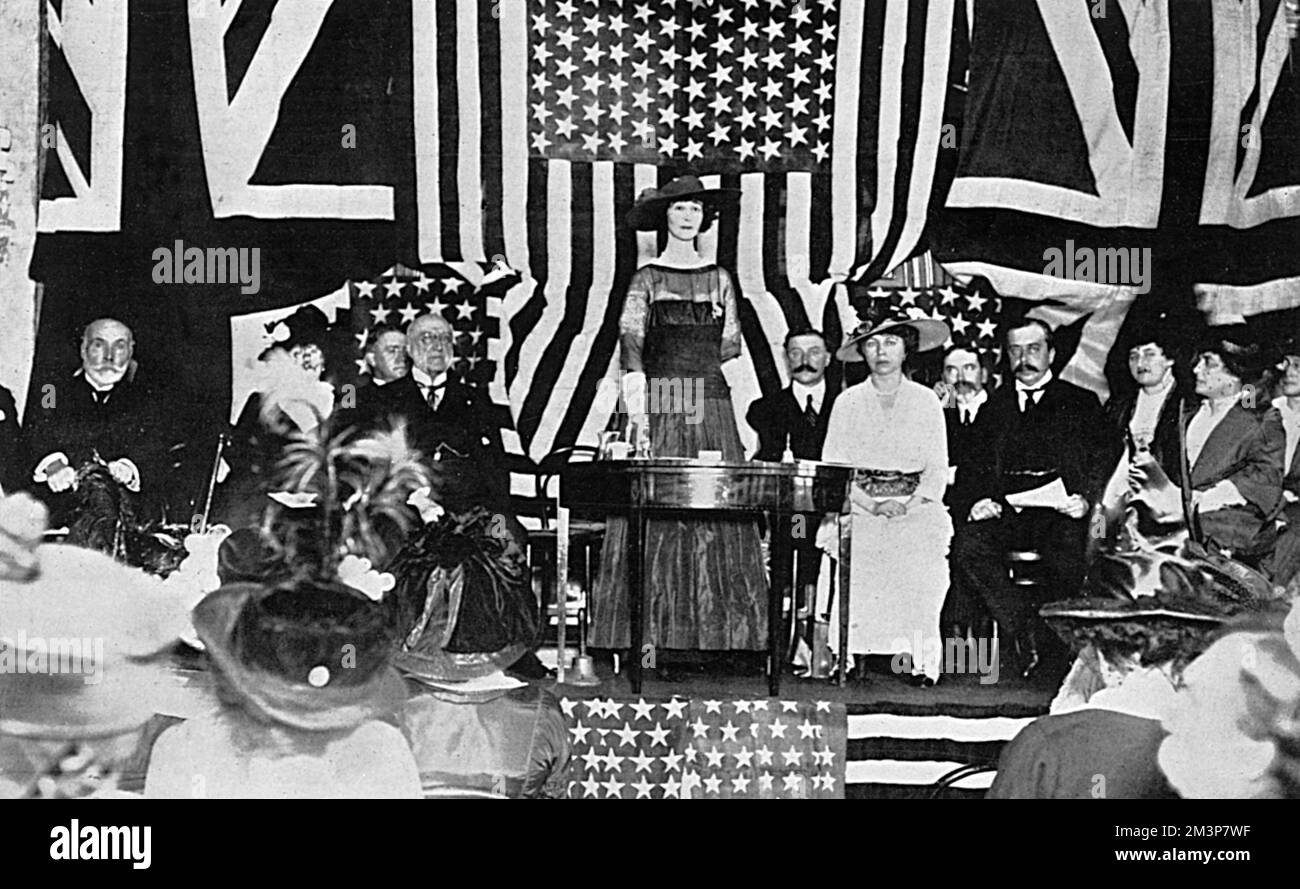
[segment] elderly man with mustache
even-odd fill
[[[49,502],[56,525],[66,520],[71,498],[58,496],[73,489],[78,468],[97,459],[106,463],[114,479],[132,491],[144,494],[147,512],[151,487],[157,485],[164,466],[168,442],[158,422],[159,407],[136,379],[135,342],[133,331],[118,319],[104,317],[92,321],[84,328],[80,345],[81,367],[66,379],[35,385],[27,418],[30,452],[35,461],[32,477]]]
[[[1028,318],[1006,329],[1006,355],[1013,380],[993,394],[980,411],[974,425],[972,448],[958,471],[958,485],[967,490],[972,501],[965,523],[958,527],[952,548],[952,568],[967,593],[983,601],[999,624],[1001,675],[1031,675],[1040,665],[1039,641],[1046,638],[1036,613],[1039,603],[1012,582],[1005,567],[1005,553],[1012,548],[1034,548],[1041,556],[1046,578],[1045,602],[1075,596],[1084,576],[1088,510],[1099,491],[1105,467],[1104,419],[1097,395],[1057,378],[1051,369],[1056,356],[1050,326],[1038,319]]]

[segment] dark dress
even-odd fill
[[[688,270],[649,265],[633,275],[621,323],[626,363],[635,371],[638,358],[646,375],[651,446],[654,457],[698,457],[700,450],[719,450],[727,462],[744,460],[729,389],[721,370],[724,341],[734,350],[740,346],[734,287],[727,272],[713,265]],[[647,520],[645,583],[646,587],[645,642],[665,650],[763,650],[766,646],[766,581],[757,524],[751,519],[694,513],[689,516],[654,517]],[[626,553],[627,517],[615,516],[609,519],[592,605],[590,643],[597,648],[626,648],[630,643]],[[689,387],[691,397],[672,403],[653,394],[674,391],[673,385]],[[635,344],[639,334],[643,338],[639,356]],[[689,399],[701,393],[699,403]]]

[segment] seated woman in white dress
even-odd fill
[[[913,319],[901,313],[865,321],[837,353],[841,362],[867,361],[871,373],[866,381],[846,389],[836,401],[829,422],[822,460],[859,467],[852,489],[852,533],[849,650],[853,655],[893,655],[892,670],[909,675],[915,684],[927,687],[938,682],[942,660],[940,611],[949,586],[948,550],[954,528],[943,501],[948,465],[946,431],[941,405],[931,389],[906,379],[902,369],[912,354],[941,346],[950,334],[945,324],[927,318]],[[823,600],[830,571],[822,571]],[[832,636],[838,633],[838,620],[831,616]]]

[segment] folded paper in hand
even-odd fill
[[[1062,480],[1058,477],[1054,481],[1031,490],[1009,495],[1005,499],[1014,509],[1021,510],[1027,508],[1040,508],[1059,509],[1065,507],[1069,499],[1069,495]]]

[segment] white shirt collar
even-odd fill
[[[968,411],[973,414],[978,413],[979,408],[988,400],[988,393],[987,389],[981,389],[974,397],[965,402],[958,400],[954,403],[959,411]]]
[[[1032,387],[1025,384],[1018,378],[1015,379],[1015,387],[1018,392],[1025,392],[1038,391],[1043,389],[1053,381],[1053,372],[1049,369],[1038,383]]]
[[[447,381],[447,372],[445,371],[439,374],[436,378],[432,378],[425,372],[422,369],[412,366],[411,370],[411,374],[418,386],[426,389],[433,386],[438,386],[445,385]]]
[[[1176,382],[1174,376],[1170,374],[1164,384],[1157,388],[1154,393],[1150,393],[1143,387],[1138,387],[1137,399],[1157,399],[1162,401],[1169,393],[1173,388]]]
[[[813,399],[814,409],[820,412],[823,404],[826,390],[826,382],[824,377],[818,383],[808,386],[796,380],[791,380],[792,393],[797,403],[801,409],[805,408],[808,396],[811,395]]]

